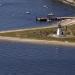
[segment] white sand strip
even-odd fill
[[[27,30],[31,30],[42,29],[48,28],[57,27],[53,25],[53,26],[39,27],[33,28],[21,29],[12,30],[0,31],[0,33],[12,32],[23,31]]]
[[[29,39],[25,38],[26,39],[12,37],[6,37],[0,36],[0,40],[3,41],[1,40],[6,41],[18,42],[27,43],[40,44],[44,44],[57,45],[67,46],[71,46],[75,47],[75,43],[65,42],[67,41],[63,42],[59,41],[54,41],[42,40],[33,39]]]
[[[62,21],[61,20],[61,25],[64,25],[62,26],[67,25],[71,25],[75,24],[75,19],[66,19]]]

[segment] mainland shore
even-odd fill
[[[65,4],[72,5],[70,6],[75,6],[75,1],[73,0],[57,0]]]

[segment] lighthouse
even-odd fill
[[[57,36],[59,37],[63,37],[64,35],[64,30],[61,25],[60,22],[57,29]]]

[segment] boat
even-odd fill
[[[41,17],[40,18],[36,18],[36,22],[37,21],[43,22],[41,21],[46,22],[47,20],[47,18]]]
[[[46,5],[42,6],[45,8],[48,8],[48,6]]]
[[[26,14],[30,14],[29,10],[28,12],[27,10]]]

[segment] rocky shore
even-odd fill
[[[57,0],[59,1],[66,4],[73,6],[75,6],[75,0]]]

